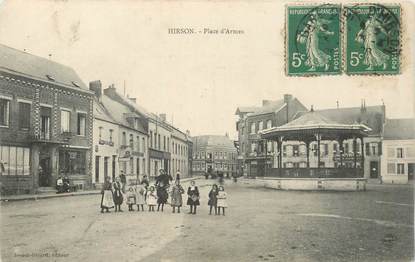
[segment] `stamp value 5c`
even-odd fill
[[[400,70],[400,17],[401,13],[399,5],[361,4],[349,5],[344,7],[344,11],[346,26],[346,57],[345,66],[347,74],[399,74]]]
[[[286,71],[287,75],[307,76],[311,75],[340,74],[342,70],[341,65],[342,58],[341,41],[341,24],[340,19],[341,13],[341,9],[340,5],[332,4],[325,4],[317,6],[287,6],[286,11]]]

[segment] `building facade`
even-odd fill
[[[172,156],[171,162],[170,173],[173,177],[178,171],[181,175],[181,177],[190,177],[189,170],[189,160],[188,155],[189,151],[188,146],[188,138],[187,134],[182,132],[174,127],[171,134],[172,143],[171,141],[171,158]]]
[[[209,174],[209,175],[221,173],[228,177],[237,175],[237,151],[232,140],[227,135],[223,136],[211,135],[207,135],[203,136],[196,136],[192,137],[193,147],[193,160],[192,167],[194,175],[203,175]]]
[[[266,142],[260,138],[260,131],[285,124],[294,118],[298,113],[307,111],[304,105],[291,95],[286,94],[283,99],[274,101],[264,100],[261,107],[238,107],[235,114],[239,116],[236,126],[238,133],[238,143],[239,149],[238,162],[243,165],[238,167],[243,174],[247,176],[253,176],[264,175],[267,169],[272,167],[275,161],[276,156],[274,143],[270,142]]]
[[[310,167],[317,167],[320,158],[320,167],[339,167],[341,162],[343,167],[353,167],[355,158],[354,149],[356,149],[356,156],[359,168],[363,162],[364,178],[380,178],[383,127],[385,119],[385,105],[366,107],[365,102],[359,107],[314,110],[328,120],[343,124],[361,123],[371,128],[368,136],[363,139],[363,148],[361,139],[344,139],[340,137],[335,141],[320,141],[320,150],[317,150],[317,142],[311,142],[309,158]],[[258,132],[276,126],[280,126],[298,118],[308,111],[298,100],[289,95],[285,95],[283,100],[273,101],[263,101],[263,107],[238,107],[236,114],[240,116],[237,123],[239,154],[239,161],[243,164],[242,169],[245,175],[252,176],[259,176],[266,175],[267,170],[278,167],[276,142],[261,140]],[[296,168],[305,167],[307,151],[306,145],[298,141],[282,141],[282,152],[283,156],[282,167],[289,168]],[[342,162],[340,158],[340,151],[342,151]]]
[[[382,144],[384,153],[381,160],[382,166],[381,168],[382,172],[381,178],[383,183],[404,184],[413,181],[415,172],[415,119],[387,119],[385,125]]]
[[[1,170],[1,194],[11,194],[34,193],[41,188],[54,187],[57,176],[68,176],[71,185],[80,189],[89,188],[91,184],[91,175],[93,120],[92,114],[93,108],[93,94],[88,89],[73,69],[40,57],[23,52],[1,45],[0,50],[0,157],[3,168]]]
[[[99,98],[102,104],[110,115],[118,125],[117,132],[109,130],[105,132],[109,135],[116,136],[118,141],[117,154],[112,156],[110,160],[115,167],[111,171],[112,180],[122,172],[124,173],[127,179],[127,183],[133,183],[140,177],[147,174],[148,161],[149,157],[148,142],[148,125],[146,117],[138,113],[135,109],[133,105],[134,102],[118,94],[114,85],[113,85],[103,90],[103,95]],[[101,135],[104,131],[104,127],[101,125]]]

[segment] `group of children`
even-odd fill
[[[144,183],[139,183],[136,185],[128,187],[125,197],[128,207],[128,211],[134,211],[134,206],[137,206],[137,211],[144,211],[144,205],[148,205],[148,212],[155,212],[155,206],[158,205],[157,211],[160,211],[160,205],[164,205],[164,201],[160,197],[155,186]],[[105,182],[102,192],[101,207],[101,212],[109,212],[109,209],[115,206],[115,212],[122,212],[121,207],[124,198],[119,181],[117,178],[114,183]],[[227,195],[222,185],[218,187],[215,183],[211,189],[208,196],[209,197],[208,204],[210,207],[209,215],[213,214],[211,213],[213,208],[215,215],[220,215],[222,209],[222,214],[225,215],[225,208],[227,208]],[[170,190],[170,203],[173,213],[180,213],[180,209],[183,204],[183,200],[182,196],[185,192],[178,178]],[[188,198],[186,203],[190,206],[190,210],[189,214],[196,214],[197,206],[200,206],[200,194],[198,188],[195,183],[195,181],[191,181],[190,185],[187,191]]]

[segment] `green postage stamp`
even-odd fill
[[[329,74],[340,74],[342,70],[341,65],[342,58],[341,47],[341,9],[340,5],[334,4],[324,4],[322,5],[299,5],[287,6],[286,11],[286,71],[287,75],[296,76],[318,75]]]
[[[346,55],[345,68],[347,74],[399,74],[400,70],[400,49],[401,44],[400,37],[400,22],[401,10],[399,5],[361,4],[349,5],[344,7],[345,21],[345,27]]]

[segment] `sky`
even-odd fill
[[[414,44],[409,32],[415,32],[413,23],[408,23],[410,17],[414,16],[414,5],[402,1],[403,14],[403,39],[402,72],[397,76],[345,76],[289,77],[284,74],[285,63],[284,34],[285,26],[285,1],[130,1],[26,0],[0,1],[0,43],[44,57],[74,68],[86,84],[95,80],[102,80],[104,87],[114,83],[120,93],[126,92],[130,97],[136,97],[138,103],[154,113],[166,113],[169,121],[182,130],[190,130],[192,135],[216,134],[236,136],[235,123],[236,119],[235,112],[238,106],[259,106],[263,99],[274,100],[282,98],[283,94],[289,93],[296,97],[308,108],[313,105],[315,109],[332,108],[339,102],[340,107],[359,106],[364,98],[367,106],[385,104],[388,117],[413,117],[415,110],[415,93]],[[168,28],[192,28],[197,30],[230,28],[243,31],[243,34],[232,35],[214,34],[168,34]]]

